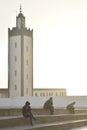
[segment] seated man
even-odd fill
[[[32,120],[36,120],[36,119],[33,115],[32,110],[31,112],[30,102],[26,101],[25,105],[22,107],[22,113],[24,117],[29,117],[30,119],[30,124],[33,125],[33,124]]]
[[[74,114],[75,112],[74,113],[74,108],[75,102],[73,102],[68,105],[66,106],[68,107],[66,107],[70,114]]]
[[[44,103],[44,107],[43,107],[45,110],[49,110],[51,115],[54,113],[53,100],[51,96],[50,99],[49,99]]]

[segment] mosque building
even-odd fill
[[[32,96],[33,92],[33,30],[27,29],[25,23],[25,16],[23,15],[21,5],[20,7],[20,11],[18,15],[17,17],[16,15],[16,27],[13,27],[11,31],[10,27],[8,30],[8,93],[9,97],[13,97],[28,96]]]

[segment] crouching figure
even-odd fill
[[[74,111],[75,107],[74,109],[75,102],[73,102],[68,105],[66,106],[68,107],[66,107],[70,114],[74,114],[75,113],[75,109]]]

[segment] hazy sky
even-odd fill
[[[34,88],[38,87],[47,88],[62,88],[60,87],[68,89],[67,90],[67,94],[70,95],[87,95],[87,0],[0,0],[0,88],[4,87],[8,87],[8,28],[11,28],[16,26],[16,15],[18,15],[20,7],[20,2],[22,6],[22,11],[24,15],[26,18],[26,27],[34,30],[34,46],[33,50],[34,54]]]

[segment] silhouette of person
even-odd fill
[[[76,112],[74,111],[75,107],[74,109],[75,102],[73,102],[68,105],[66,106],[68,107],[66,107],[70,114],[74,114]]]
[[[36,121],[36,119],[33,115],[32,111],[31,110],[30,102],[26,101],[25,105],[22,107],[22,113],[24,117],[29,117],[30,119],[30,124],[33,125],[33,120]]]
[[[48,110],[49,110],[51,115],[54,113],[53,100],[51,96],[44,104],[43,108],[47,111]]]

